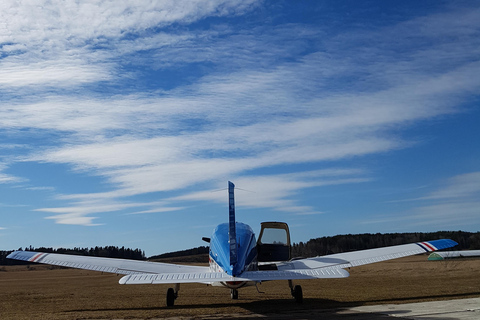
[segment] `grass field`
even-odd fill
[[[197,284],[186,284],[181,286],[180,295],[173,308],[166,308],[165,303],[166,285],[118,285],[121,276],[71,269],[51,269],[47,266],[40,265],[7,267],[0,268],[0,319],[141,319],[173,317],[195,317],[216,319],[235,316],[290,314],[330,308],[340,308],[363,305],[480,297],[480,259],[462,259],[443,261],[427,261],[425,256],[414,256],[350,269],[351,276],[345,279],[297,281],[303,287],[304,303],[298,306],[291,297],[286,281],[267,282],[259,285],[259,289],[266,293],[258,293],[255,287],[249,287],[239,290],[239,300],[231,300],[229,290],[223,288]]]

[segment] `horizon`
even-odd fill
[[[292,242],[292,247],[296,245],[300,245],[300,243],[307,244],[308,242],[318,240],[324,238],[332,238],[346,236],[360,236],[369,235],[374,236],[379,234],[382,235],[394,235],[398,234],[402,235],[417,234],[419,233],[425,235],[441,233],[456,233],[479,234],[480,231],[476,232],[470,232],[459,230],[450,231],[446,230],[437,230],[439,231],[425,232],[418,232],[410,233],[412,232],[392,233],[370,233],[348,234],[339,234],[331,236],[322,236],[317,238],[313,238],[306,241],[296,242]],[[118,248],[123,248],[114,245],[100,246],[89,247],[67,248],[39,247],[31,245],[28,247],[15,249],[5,250],[0,250],[5,252],[21,250],[19,251],[41,251],[37,249],[48,249],[57,250],[61,249],[74,251],[83,249],[88,250],[99,248],[107,248],[111,247]],[[145,255],[145,259],[150,259],[159,256],[184,252],[201,248],[209,248],[209,244],[194,247],[182,249],[175,251],[166,252],[150,255]],[[135,251],[135,250],[140,250],[143,254],[145,251],[141,248],[126,247],[123,249]],[[438,240],[433,238],[429,240]],[[442,237],[437,239],[443,239]],[[180,257],[184,255],[178,256]]]

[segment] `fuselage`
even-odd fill
[[[240,275],[244,272],[258,270],[256,239],[253,230],[247,224],[236,222],[236,237],[237,253],[236,262],[231,263],[231,250],[229,238],[229,223],[219,224],[215,229],[210,240],[209,261],[211,272],[224,272],[231,276],[235,277]],[[232,281],[221,284],[231,288],[238,288],[246,284],[243,282]]]

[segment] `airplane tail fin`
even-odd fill
[[[237,263],[237,251],[236,232],[235,209],[234,195],[234,191],[235,185],[230,181],[228,182],[229,204],[229,235],[230,257],[230,265],[232,266]]]

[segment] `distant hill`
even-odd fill
[[[183,256],[169,257],[163,258],[159,258],[147,259],[150,261],[166,263],[171,263],[188,264],[192,263],[197,264],[205,264],[209,262],[209,258],[208,253],[204,253],[202,254],[198,254]]]
[[[180,251],[166,253],[149,257],[148,260],[156,261],[169,262],[208,262],[209,247],[205,246],[202,246],[194,248]],[[191,257],[191,259],[187,259],[184,257]]]

